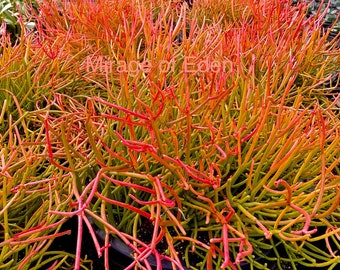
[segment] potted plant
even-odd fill
[[[98,257],[104,256],[103,269],[110,269],[110,260],[130,259],[124,269],[244,269],[247,263],[251,269],[268,269],[269,264],[273,267],[327,267],[333,270],[339,263],[339,206],[340,199],[339,156],[339,109],[335,106],[339,97],[332,94],[332,87],[323,87],[339,70],[340,62],[336,39],[327,42],[329,32],[323,33],[321,21],[325,14],[320,11],[306,19],[308,7],[304,2],[293,6],[291,1],[224,1],[216,0],[195,2],[191,9],[187,5],[162,0],[124,1],[97,0],[64,2],[40,1],[36,32],[22,36],[18,45],[13,47],[3,36],[2,42],[6,44],[1,61],[1,165],[1,263],[7,269],[91,269],[93,261],[84,255],[84,246],[93,243]],[[61,244],[68,234],[75,235],[75,250],[71,251]],[[120,254],[110,259],[109,253],[113,247]],[[71,221],[71,228],[65,229],[65,224]],[[91,236],[84,241],[84,232]]]

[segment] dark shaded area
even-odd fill
[[[131,256],[131,249],[118,239],[112,238],[110,242],[111,246],[109,249],[109,265],[111,270],[124,270],[133,260]],[[60,237],[55,240],[49,250],[60,251],[64,251],[75,254],[77,237],[77,217],[73,217],[66,222],[62,227],[62,231],[71,230],[71,234]],[[92,261],[92,268],[96,270],[104,270],[104,257],[98,258],[92,239],[86,226],[84,226],[84,231],[82,245],[82,258],[86,258]],[[259,258],[257,261],[262,264],[267,263],[267,267],[271,270],[277,270],[280,268],[276,265],[280,260],[281,268],[287,270],[292,269],[290,263],[279,259],[276,261],[266,261],[265,259]],[[153,227],[150,221],[145,220],[139,238],[147,243],[151,238],[153,231]],[[276,248],[282,259],[288,257],[282,243],[276,246]],[[148,260],[153,269],[156,269],[156,261],[154,256],[150,254]],[[320,249],[326,251],[327,249],[324,241],[319,241],[314,244]],[[172,264],[168,261],[164,261],[162,267],[163,270],[172,270]],[[194,255],[189,259],[193,261],[193,266],[200,262],[200,258]],[[160,252],[165,250],[167,247],[165,242],[159,244],[157,247]],[[242,270],[248,270],[252,269],[248,263],[244,262],[241,264]],[[306,270],[311,268],[296,263],[297,269],[302,270]],[[327,228],[319,228],[318,232],[315,236],[324,234],[326,229]],[[183,249],[179,248],[179,252],[178,256],[181,257],[181,249],[184,252],[187,243],[183,243]],[[273,251],[267,255],[269,258],[275,258],[275,254]],[[101,245],[103,244],[100,233],[97,235]],[[328,267],[316,268],[314,269],[323,270],[329,269]],[[202,235],[202,239],[208,236]],[[71,265],[75,262],[69,262]],[[188,267],[183,269],[188,270]]]
[[[71,234],[56,238],[53,243],[48,250],[51,251],[64,251],[75,255],[76,250],[77,234],[77,229],[78,225],[77,216],[71,218],[63,224],[61,231],[71,230]],[[82,251],[81,249],[82,258],[86,258],[92,261],[92,268],[96,270],[104,270],[104,256],[99,258],[92,239],[90,234],[86,225],[84,224],[83,228]],[[131,262],[131,260],[117,251],[112,248],[109,248],[109,263],[110,269],[115,270],[123,269],[127,267]],[[74,264],[73,260],[68,262],[72,265]],[[103,243],[99,238],[101,246]],[[49,267],[44,268],[44,270]]]

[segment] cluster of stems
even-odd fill
[[[294,270],[301,265],[334,269],[340,262],[340,258],[336,251],[340,248],[340,190],[339,147],[340,143],[339,94],[334,93],[335,86],[326,87],[325,82],[332,81],[340,65],[339,50],[335,39],[327,41],[328,32],[323,31],[322,20],[326,13],[320,9],[314,16],[306,17],[308,6],[302,2],[293,6],[291,1],[215,0],[195,1],[193,6],[162,0],[135,0],[127,3],[121,0],[71,1],[43,1],[39,5],[35,31],[23,31],[19,44],[13,45],[7,35],[0,37],[0,105],[0,269],[90,269],[91,261],[82,253],[83,233],[89,231],[98,257],[104,257],[105,270],[111,268],[109,252],[116,238],[122,241],[132,261],[125,269],[164,269],[165,264],[174,269],[241,269],[246,262],[259,269],[266,269],[267,263],[290,264]],[[77,221],[75,252],[55,250],[53,242],[75,232],[62,226],[74,216]],[[147,227],[149,231],[143,235],[142,230]]]

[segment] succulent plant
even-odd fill
[[[292,6],[292,1],[225,1],[219,0],[195,1],[191,9],[174,1],[153,0],[133,1],[110,0],[58,2],[45,0],[39,3],[39,11],[36,15],[36,31],[22,37],[19,44],[14,47],[6,37],[0,37],[4,49],[0,58],[0,162],[1,166],[0,237],[0,262],[7,269],[91,269],[92,262],[82,252],[84,230],[88,230],[99,257],[104,256],[104,268],[109,269],[109,246],[121,245],[133,259],[125,269],[161,269],[165,263],[174,269],[241,269],[245,262],[255,269],[268,269],[267,262],[273,262],[280,270],[287,264],[294,269],[303,266],[337,268],[340,258],[336,251],[340,247],[339,226],[340,178],[339,157],[340,137],[339,109],[335,106],[340,97],[333,92],[334,84],[324,87],[334,76],[340,65],[339,50],[335,39],[328,40],[320,22],[326,15],[319,12],[306,18],[308,7],[304,2]],[[76,219],[76,246],[74,252],[58,249],[52,244],[72,232],[64,229],[62,225],[71,219]]]

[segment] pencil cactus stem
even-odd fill
[[[242,205],[238,204],[237,203],[237,208],[247,217],[252,221],[256,223],[263,231],[264,235],[266,239],[270,239],[272,237],[272,233],[254,216],[243,207]]]
[[[319,109],[318,111],[317,109],[316,114],[317,116],[319,121],[318,122],[320,133],[320,140],[321,160],[321,179],[317,188],[319,188],[320,192],[319,190],[317,201],[312,211],[311,215],[314,216],[318,210],[319,208],[324,194],[326,177],[326,166],[325,145],[325,121]]]
[[[222,233],[223,241],[224,261],[221,266],[222,268],[226,268],[230,263],[229,250],[228,233],[228,229],[226,224],[223,224],[223,229]]]
[[[76,252],[75,267],[74,265],[75,270],[79,270],[80,269],[80,265],[81,251],[82,242],[83,226],[82,213],[80,214],[78,214],[78,222],[77,237]],[[79,204],[80,208],[82,207],[81,203],[80,205]]]

